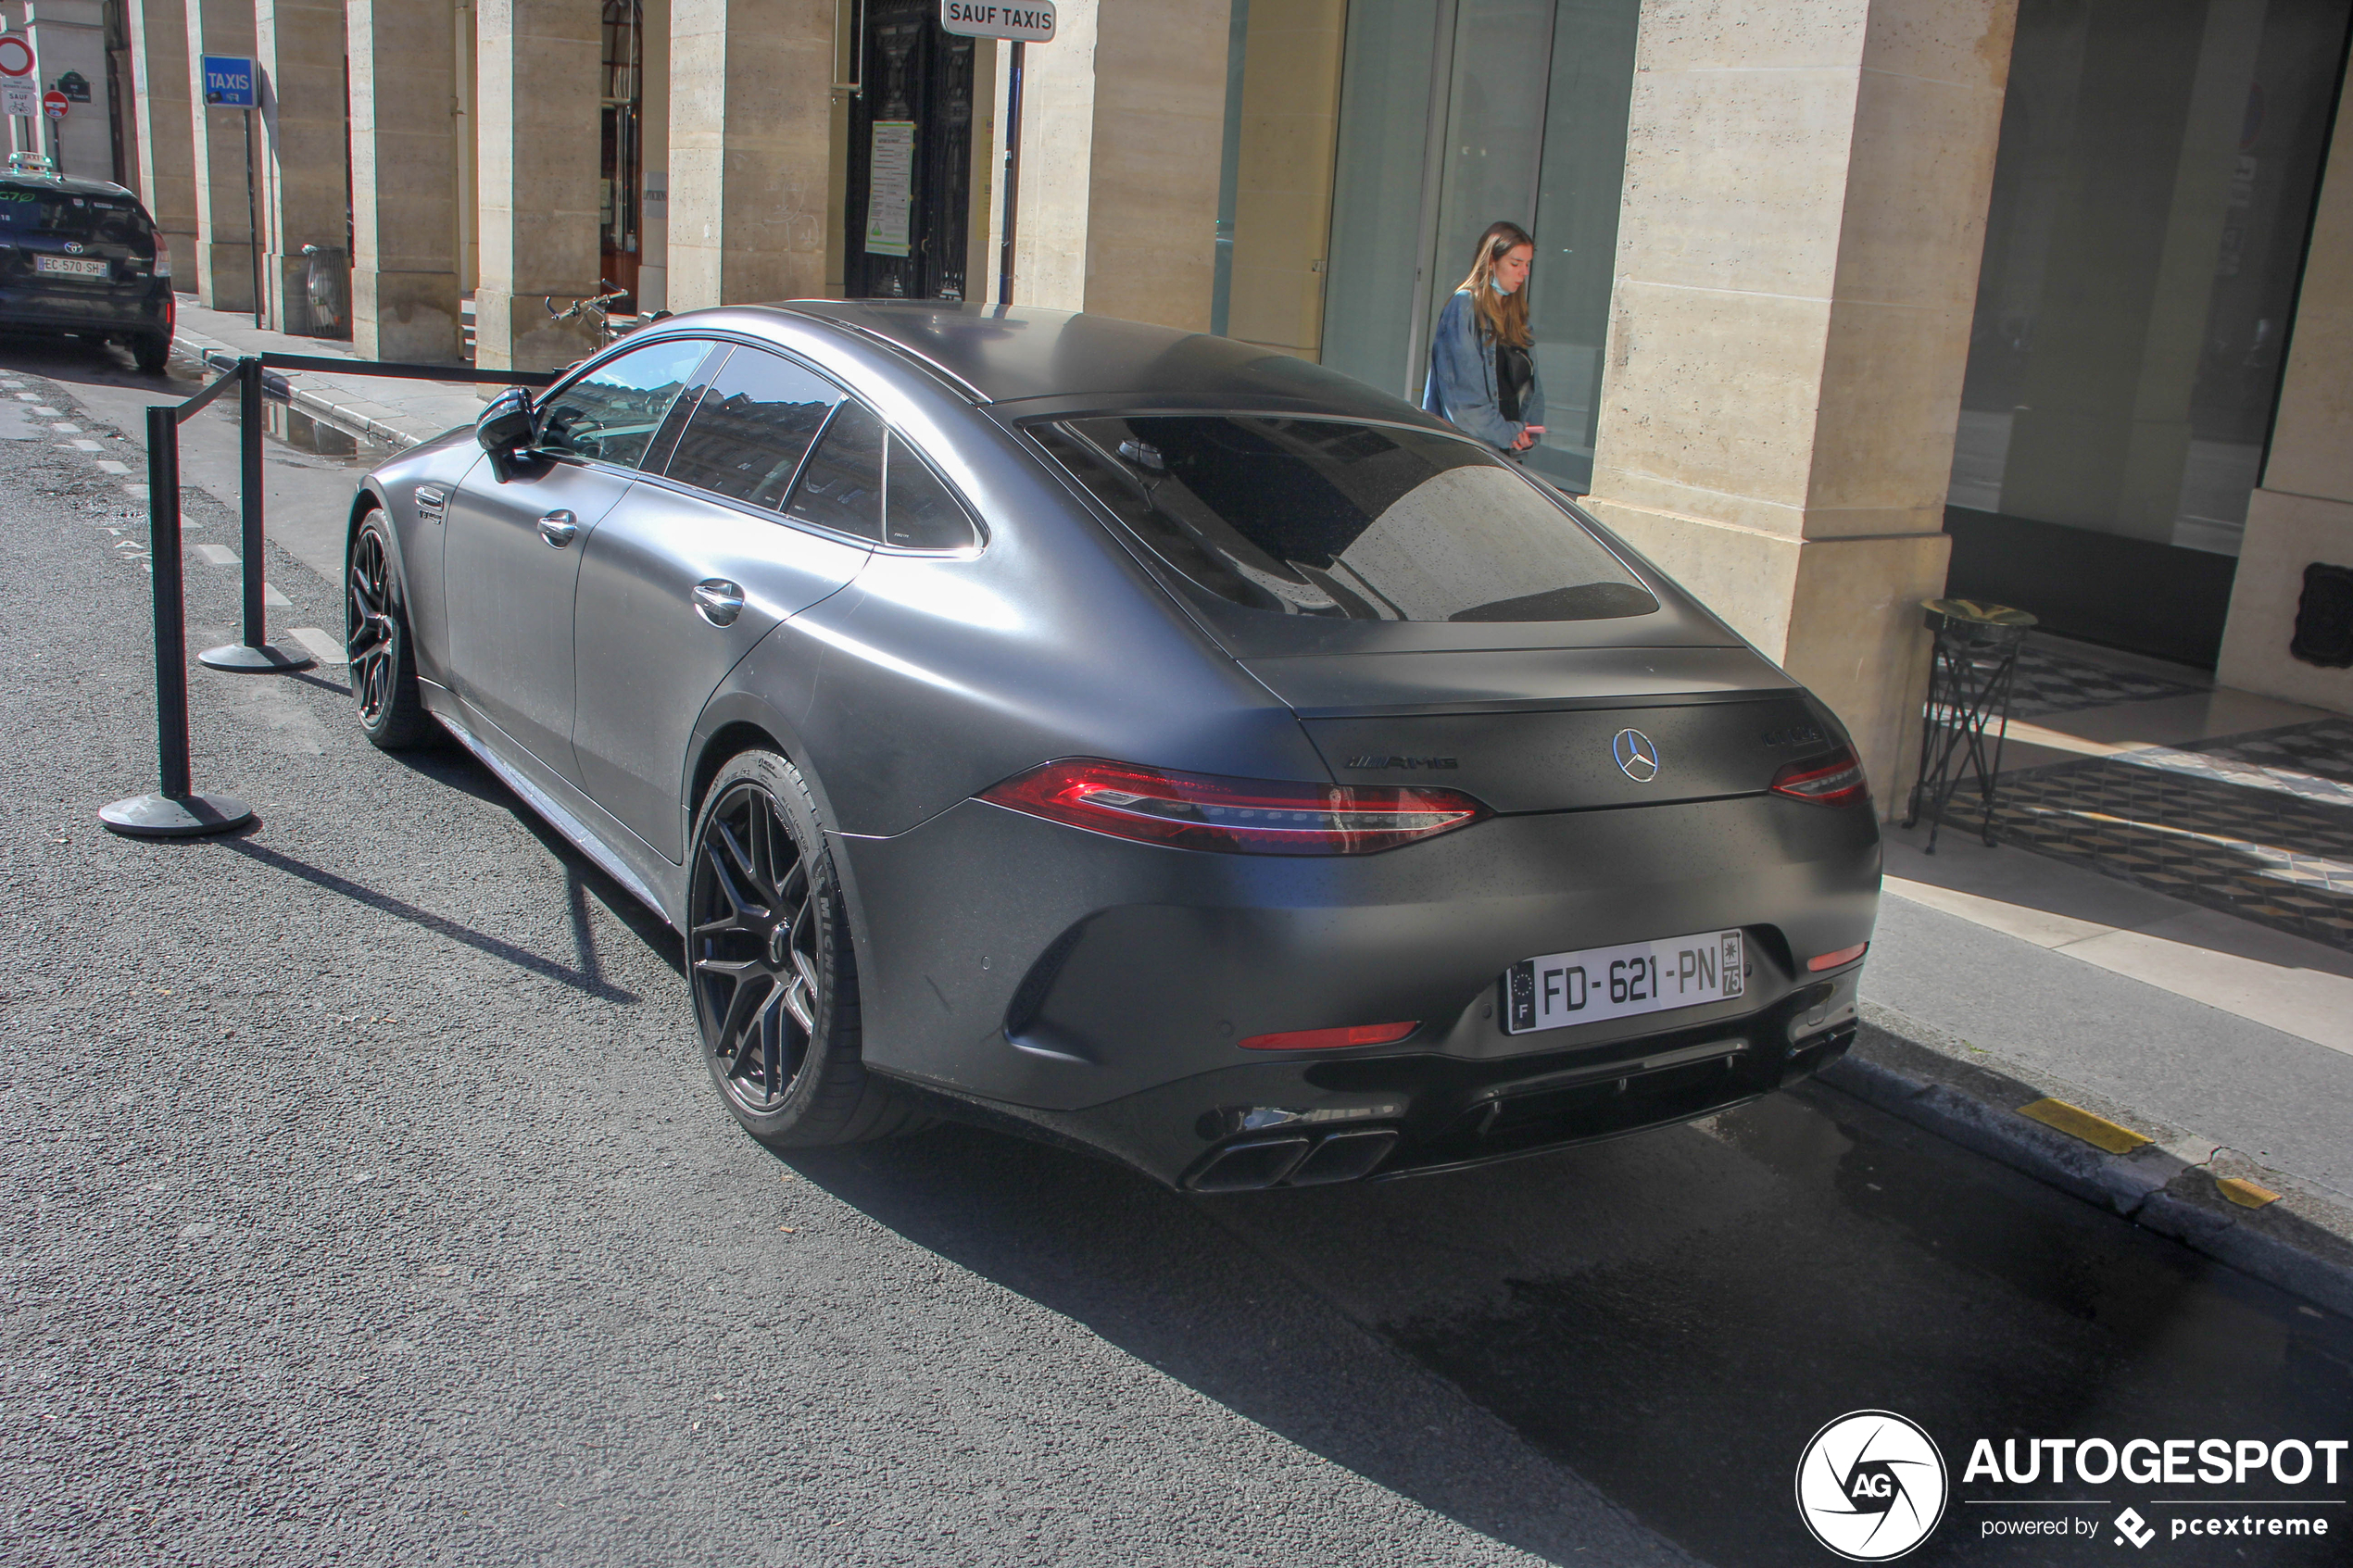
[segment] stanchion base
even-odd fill
[[[98,814],[104,827],[126,837],[173,838],[199,836],[233,830],[253,821],[254,811],[245,802],[229,796],[195,794],[178,797],[152,794],[119,800],[100,808]]]
[[[290,672],[311,668],[318,661],[308,654],[293,652],[271,644],[257,646],[231,645],[202,651],[197,657],[200,663],[212,669],[234,672]]]

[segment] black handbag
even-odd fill
[[[1527,347],[1498,342],[1495,345],[1495,366],[1499,411],[1505,421],[1522,423],[1522,410],[1526,397],[1534,382],[1535,372],[1531,355]]]

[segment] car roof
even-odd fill
[[[71,177],[13,172],[0,172],[0,186],[36,189],[86,196],[130,197],[136,201],[135,194],[122,186],[108,182]]]
[[[986,404],[1036,403],[1062,413],[1076,406],[1309,408],[1329,414],[1421,423],[1434,422],[1416,407],[1309,360],[1226,337],[1131,321],[1101,315],[1037,307],[960,305],[933,301],[794,300],[770,307],[882,343],[948,378]]]

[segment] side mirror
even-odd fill
[[[510,387],[494,395],[478,417],[475,428],[479,444],[491,455],[504,457],[530,444],[534,434],[534,412],[525,388]]]

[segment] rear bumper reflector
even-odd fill
[[[1351,1047],[1397,1043],[1410,1035],[1419,1027],[1418,1021],[1265,1034],[1246,1037],[1239,1042],[1242,1048],[1260,1050],[1302,1050]]]
[[[1840,967],[1863,957],[1869,944],[1866,942],[1850,947],[1813,957],[1806,960],[1806,970],[1810,972],[1818,972]]]

